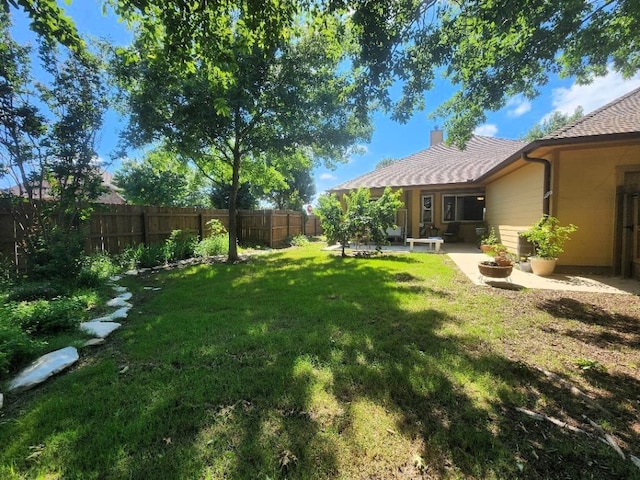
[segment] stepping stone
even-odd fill
[[[110,300],[106,303],[107,306],[112,307],[127,307],[131,308],[132,306],[131,304],[124,299],[119,297],[117,297]]]
[[[123,286],[115,285],[111,288],[117,293],[122,293],[127,292],[127,288]]]
[[[104,338],[93,338],[86,341],[83,346],[87,347],[88,346],[94,346],[106,343]]]
[[[9,391],[20,390],[25,390],[41,383],[53,375],[62,371],[77,361],[79,357],[76,347],[67,347],[47,354],[39,358],[17,375],[9,384]]]
[[[119,275],[115,275],[113,276],[112,276],[108,279],[112,282],[116,282],[120,280],[121,280],[122,277]]]
[[[125,272],[124,273],[124,274],[130,276],[134,276],[138,275],[138,270],[133,269]]]
[[[4,408],[3,407],[3,400],[4,398],[2,393],[0,393],[0,409]]]
[[[105,338],[116,329],[120,328],[121,324],[116,322],[107,322],[92,321],[90,322],[85,322],[81,323],[79,327],[81,330],[100,338]]]
[[[160,287],[156,287],[147,286],[143,287],[144,290],[157,291],[161,290],[161,288]]]
[[[116,297],[123,300],[128,300],[132,298],[132,293],[130,292],[125,292],[121,294]]]
[[[129,306],[123,306],[109,315],[107,316],[113,319],[118,319],[127,318],[129,309],[132,308]]]

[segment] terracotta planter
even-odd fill
[[[506,278],[510,276],[513,269],[513,265],[503,266],[495,266],[479,263],[478,268],[480,273],[483,277],[494,278]]]
[[[486,253],[492,250],[492,245],[481,244],[480,247],[481,251],[484,253]]]
[[[556,263],[557,259],[547,259],[536,257],[530,257],[530,261],[531,267],[533,274],[540,276],[547,276],[552,274],[555,268]]]

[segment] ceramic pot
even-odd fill
[[[552,274],[555,268],[556,263],[557,259],[546,259],[538,257],[530,257],[531,267],[533,274],[540,276],[547,276]]]

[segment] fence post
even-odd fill
[[[147,214],[143,211],[141,214],[142,223],[143,239],[143,243],[146,245],[150,244],[149,243],[149,223]]]
[[[200,241],[201,240],[204,239],[204,221],[203,214],[201,213],[199,213],[198,218],[199,232],[198,232]]]
[[[290,213],[287,213],[287,237],[290,237]]]

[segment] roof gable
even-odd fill
[[[473,136],[467,144],[465,150],[461,150],[454,146],[448,146],[443,143],[438,144],[413,154],[390,165],[373,171],[332,188],[331,191],[363,188],[404,187],[424,185],[442,185],[472,182],[507,158],[527,144],[521,141],[489,137]]]
[[[574,122],[558,129],[545,136],[541,140],[568,139],[606,135],[640,132],[640,87],[600,108],[586,115]]]

